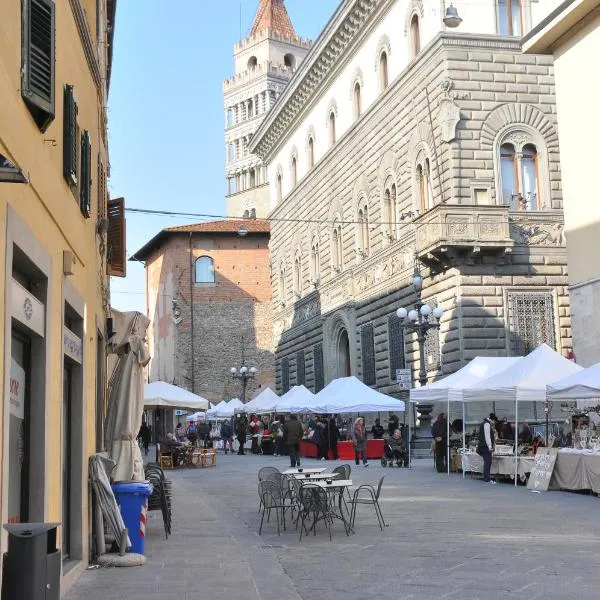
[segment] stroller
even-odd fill
[[[401,447],[395,446],[393,448],[388,439],[384,440],[384,454],[381,458],[381,465],[384,467],[393,467],[394,462],[395,460],[397,468],[403,466],[408,468],[409,464],[408,454],[403,444]]]

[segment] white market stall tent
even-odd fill
[[[447,438],[450,439],[450,402],[462,402],[463,438],[463,450],[465,446],[465,417],[464,390],[474,386],[484,380],[505,370],[523,358],[521,357],[476,357],[465,366],[457,371],[435,382],[419,388],[412,388],[409,393],[410,401],[414,403],[423,402],[447,402]],[[450,473],[450,447],[447,443],[447,472]]]
[[[275,406],[275,412],[279,413],[302,414],[307,414],[314,411],[316,396],[303,385],[294,386],[279,399]]]
[[[243,408],[244,404],[239,399],[235,398],[227,402],[222,402],[217,405],[212,413],[213,418],[228,418],[233,417],[236,411]]]
[[[150,383],[144,385],[144,409],[160,408],[187,409],[196,411],[209,409],[209,401],[184,389],[162,381],[157,381]]]
[[[274,412],[274,405],[281,399],[271,388],[267,387],[258,394],[249,402],[243,405],[243,411],[247,414],[266,414]]]
[[[314,406],[310,412],[327,414],[338,413],[357,413],[386,411],[395,412],[404,412],[406,406],[403,401],[381,393],[366,385],[354,376],[334,379],[314,397]]]
[[[199,411],[185,417],[186,422],[195,422],[199,421],[204,420],[206,416],[206,412]]]
[[[470,402],[483,400],[496,402],[501,401],[511,401],[515,403],[515,485],[517,485],[518,473],[518,459],[517,450],[518,446],[519,418],[518,410],[519,402],[527,401],[532,402],[540,401],[545,402],[547,385],[578,372],[582,371],[582,367],[574,363],[552,349],[547,344],[542,344],[525,357],[503,371],[485,379],[473,386],[464,390],[464,402]]]
[[[600,399],[600,363],[597,363],[590,367],[574,373],[547,386],[547,396],[548,400],[569,400]]]

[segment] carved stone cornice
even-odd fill
[[[94,46],[86,17],[85,12],[81,4],[80,0],[69,0],[82,44],[83,50],[95,84],[98,90],[101,91],[102,82],[102,78]]]

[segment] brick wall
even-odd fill
[[[241,391],[238,383],[232,380],[229,370],[232,366],[239,366],[242,358],[242,335],[244,339],[246,363],[259,369],[257,380],[248,386],[248,396],[252,396],[260,385],[274,387],[274,369],[268,233],[251,234],[243,238],[235,234],[193,233],[191,239],[189,233],[174,233],[149,257],[146,265],[149,315],[152,321],[152,362],[150,367],[151,379],[159,379],[169,375],[180,386],[195,392],[213,401],[238,396]],[[214,260],[215,283],[196,283],[190,259],[190,242],[192,249],[192,261],[201,256],[209,256]],[[192,341],[192,323],[190,318],[192,307],[194,316]]]

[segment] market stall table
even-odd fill
[[[492,463],[490,473],[492,475],[499,475],[514,478],[515,468],[515,457],[512,455],[499,455],[495,454],[492,459]],[[483,458],[475,452],[467,452],[460,455],[463,472],[483,473]],[[519,456],[517,471],[519,479],[524,482],[529,474],[532,470],[536,459],[532,456]]]
[[[367,442],[367,459],[380,459],[384,453],[384,439],[369,439]],[[339,460],[354,460],[355,456],[354,451],[354,447],[352,441],[341,441],[337,444]]]
[[[559,450],[550,483],[549,489],[580,490],[590,490],[596,493],[600,493],[600,452],[588,450],[564,448]]]

